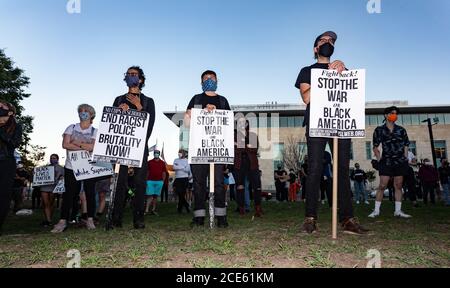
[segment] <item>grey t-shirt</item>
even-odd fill
[[[65,131],[63,136],[66,135],[70,135],[72,142],[73,140],[82,142],[83,143],[93,144],[95,142],[97,131],[92,125],[88,128],[83,130],[80,125],[78,122],[78,124],[74,124],[69,126]],[[66,160],[65,164],[65,168],[72,170],[72,166],[69,157],[69,151],[67,150]]]

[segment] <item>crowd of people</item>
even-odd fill
[[[304,124],[306,128],[307,154],[299,172],[292,169],[286,172],[280,164],[274,174],[277,200],[296,202],[300,193],[306,207],[302,231],[309,234],[317,232],[318,204],[326,198],[331,208],[332,200],[332,165],[337,165],[339,173],[338,194],[339,220],[345,233],[362,234],[367,232],[354,215],[352,202],[369,204],[366,185],[367,175],[357,163],[350,174],[350,139],[338,139],[339,163],[332,163],[332,155],[325,150],[327,143],[333,152],[333,143],[332,139],[309,136],[311,69],[333,69],[340,73],[347,69],[344,63],[338,60],[331,62],[337,39],[336,33],[329,31],[318,36],[314,42],[314,56],[317,62],[300,70],[295,86],[300,92],[303,102],[307,105]],[[58,154],[50,155],[50,165],[54,167],[55,183],[37,188],[34,196],[40,196],[43,210],[43,226],[51,226],[54,218],[54,199],[61,200],[59,220],[52,228],[52,233],[60,233],[66,230],[70,223],[80,221],[89,230],[95,229],[106,208],[106,197],[113,183],[110,176],[96,178],[80,181],[75,178],[69,151],[93,151],[97,132],[93,124],[97,111],[90,105],[81,103],[76,110],[80,121],[69,125],[62,135],[62,147],[67,151],[64,167],[60,166]],[[166,163],[162,160],[160,151],[154,151],[152,160],[148,160],[149,154],[148,141],[152,133],[155,119],[155,101],[142,93],[146,79],[144,72],[139,66],[133,66],[126,71],[124,80],[128,88],[128,92],[114,99],[113,106],[126,111],[131,109],[148,113],[150,121],[145,140],[145,149],[141,167],[132,168],[122,164],[119,169],[114,197],[110,201],[112,205],[112,228],[122,228],[124,211],[128,202],[132,208],[134,229],[145,229],[144,215],[149,214],[157,215],[157,198],[168,200],[168,172]],[[375,208],[369,217],[375,218],[380,215],[380,209],[385,190],[391,186],[395,200],[395,216],[403,218],[412,217],[402,211],[403,190],[416,205],[417,195],[422,195],[424,203],[436,203],[436,189],[440,181],[444,190],[446,204],[449,205],[449,165],[447,160],[442,160],[442,167],[438,170],[426,159],[416,172],[413,168],[417,160],[409,158],[409,140],[406,130],[396,124],[400,110],[396,106],[385,109],[385,123],[376,129],[373,136],[374,166],[379,172],[380,182],[376,195]],[[242,217],[250,212],[249,198],[254,200],[254,217],[263,216],[261,174],[258,158],[259,141],[257,135],[251,131],[250,122],[243,117],[236,120],[234,165],[214,165],[214,214],[219,228],[229,227],[227,216],[227,195],[237,203],[237,211]],[[20,166],[16,167],[14,152],[20,144],[22,137],[22,127],[15,119],[16,110],[10,103],[0,101],[0,227],[9,211],[12,197],[15,203],[15,211],[20,208],[23,189],[32,177]],[[173,164],[175,175],[173,187],[178,197],[177,212],[193,213],[192,226],[204,226],[206,214],[206,202],[209,196],[208,179],[210,166],[206,164],[188,164],[186,151],[182,149]],[[184,124],[190,127],[191,109],[198,108],[209,110],[231,110],[228,100],[217,93],[218,79],[216,72],[208,70],[200,76],[203,93],[193,96],[186,109]],[[53,192],[60,179],[64,179],[65,191],[59,199]],[[354,188],[352,193],[351,180]]]

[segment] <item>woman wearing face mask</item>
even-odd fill
[[[426,206],[428,203],[428,194],[430,197],[431,202],[434,206],[435,202],[435,191],[438,186],[439,179],[439,175],[438,171],[431,163],[430,159],[424,159],[423,165],[420,168],[418,174],[422,184],[423,188],[423,202]]]
[[[412,218],[401,210],[403,194],[402,189],[404,176],[408,175],[408,147],[410,143],[406,130],[403,127],[396,125],[400,111],[398,107],[393,106],[385,109],[385,124],[376,128],[373,135],[373,151],[378,161],[378,165],[380,180],[380,184],[376,195],[375,210],[368,217],[375,218],[380,215],[380,209],[383,198],[384,192],[388,186],[389,180],[393,178],[395,193],[395,209],[394,216],[401,218]],[[382,155],[378,148],[382,144]]]
[[[189,177],[190,171],[190,166],[186,157],[186,150],[180,149],[178,154],[179,158],[174,160],[173,167],[174,172],[175,170],[175,181],[173,185],[176,193],[178,194],[178,213],[182,213],[183,208],[185,208],[188,214],[190,211],[189,205],[186,200],[186,194],[188,186]]]
[[[20,144],[22,137],[22,126],[15,120],[16,111],[15,107],[10,103],[0,100],[0,234],[1,236],[2,226],[9,210],[11,199],[12,191],[16,170],[16,164],[14,156],[14,151]]]
[[[53,192],[56,186],[60,179],[64,178],[64,168],[59,165],[59,156],[56,154],[52,154],[50,157],[50,165],[54,167],[54,175],[55,183],[51,185],[43,186],[41,188],[41,196],[44,208],[44,219],[41,225],[44,227],[48,227],[51,225],[52,221],[54,202],[54,196]]]
[[[78,200],[81,189],[81,185],[82,181],[77,181],[75,177],[69,155],[69,151],[85,151],[92,152],[94,147],[97,130],[91,125],[96,115],[95,110],[91,105],[83,104],[78,107],[78,111],[80,122],[69,126],[65,131],[63,135],[63,141],[62,146],[67,152],[64,174],[65,184],[65,193],[63,193],[63,200],[61,210],[61,219],[54,227],[51,233],[60,233],[66,230],[68,221],[70,217],[74,202]],[[95,229],[95,227],[93,219],[95,215],[95,184],[98,180],[94,179],[83,180],[84,189],[87,202],[88,218],[86,222],[87,229],[91,230]]]

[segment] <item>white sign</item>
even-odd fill
[[[104,176],[109,176],[114,174],[113,169],[111,164],[109,163],[105,165],[105,163],[98,163],[93,164],[90,162],[91,156],[88,151],[70,151],[68,156],[71,162],[74,175],[77,181],[80,181],[88,179],[96,178]]]
[[[309,132],[309,137],[342,138],[365,138],[365,70],[355,70],[345,71],[340,74],[334,70],[311,69],[311,90]]]
[[[123,165],[140,168],[144,164],[148,163],[142,163],[147,137],[147,131],[150,117],[148,113],[134,110],[123,111],[121,108],[111,107],[104,107],[96,139],[93,155],[94,161],[110,163],[113,161]]]
[[[34,170],[33,182],[33,186],[40,186],[53,185],[55,181],[54,176],[55,176],[54,167],[55,166],[45,166],[41,167],[36,167]]]
[[[62,179],[58,181],[58,183],[53,191],[53,193],[58,194],[66,193],[65,192],[65,188],[64,179]]]
[[[189,150],[189,164],[209,164],[213,163],[218,164],[234,164],[234,115],[233,111],[223,110],[215,110],[211,112],[201,109],[192,109],[191,112],[190,135]]]

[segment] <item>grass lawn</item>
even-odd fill
[[[366,257],[368,249],[379,249],[382,259],[382,267],[450,267],[450,209],[441,204],[431,207],[412,208],[409,202],[404,204],[404,211],[415,216],[411,219],[396,219],[393,215],[394,205],[385,200],[382,207],[382,216],[378,219],[367,219],[374,205],[360,205],[355,207],[355,213],[363,225],[372,231],[366,236],[353,236],[340,233],[337,241],[331,241],[331,212],[327,205],[321,205],[319,220],[319,232],[313,236],[299,233],[304,213],[304,203],[287,203],[263,202],[264,218],[252,220],[252,215],[241,218],[231,210],[235,209],[234,202],[229,209],[229,228],[211,231],[207,228],[190,228],[191,215],[177,215],[175,203],[159,204],[159,216],[146,216],[146,229],[138,231],[132,229],[131,214],[129,210],[124,223],[124,228],[106,232],[101,225],[96,231],[88,231],[83,228],[72,228],[59,235],[52,235],[49,229],[38,226],[42,220],[41,210],[37,210],[33,216],[19,217],[10,215],[5,224],[4,233],[0,238],[0,267],[65,267],[68,260],[66,253],[71,249],[78,249],[81,254],[81,267],[193,267],[197,268],[252,267],[365,267],[367,262]]]

